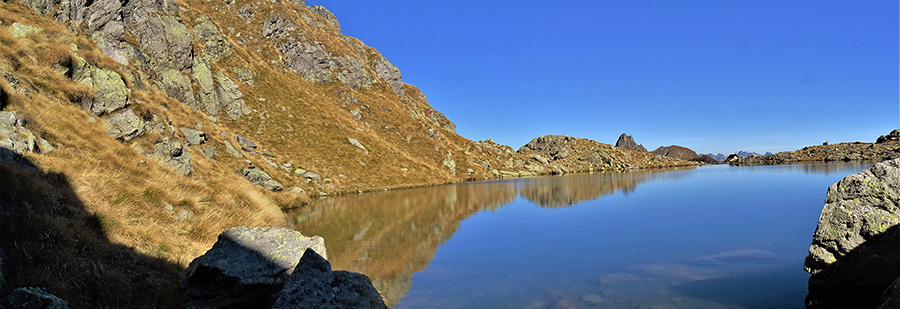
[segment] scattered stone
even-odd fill
[[[243,145],[254,149],[258,148],[256,144],[249,140],[241,136],[237,135],[235,135],[236,141]]]
[[[194,21],[198,23],[193,28],[195,40],[198,41],[203,48],[203,53],[209,56],[211,61],[218,61],[231,54],[230,44],[221,33],[219,28],[214,24],[212,23],[207,15],[202,15]]]
[[[357,140],[353,138],[348,138],[349,142],[353,145],[359,148],[364,151],[364,153],[368,155],[369,153],[369,151]]]
[[[107,133],[111,136],[115,138],[126,142],[143,134],[144,132],[145,124],[143,120],[139,117],[130,109],[126,109],[126,110],[110,117],[107,121],[107,127],[108,125]]]
[[[169,141],[168,138],[164,138],[164,140],[154,145],[154,150],[153,154],[161,160],[171,166],[175,171],[184,176],[187,176],[191,174],[192,168],[190,160],[190,152],[186,149],[183,146],[180,142],[174,141]]]
[[[0,308],[43,309],[67,309],[68,307],[65,301],[47,292],[43,288],[35,287],[21,287],[16,289],[4,300],[0,304]]]
[[[296,186],[293,186],[290,191],[297,194],[306,194],[305,190]]]
[[[34,33],[38,33],[43,31],[43,29],[39,28],[18,23],[19,22],[14,22],[9,28],[9,30],[13,36],[17,38],[22,37]]]
[[[187,140],[186,144],[189,146],[194,145],[199,145],[205,142],[207,138],[205,133],[201,131],[191,129],[183,127],[179,129],[185,134]]]
[[[181,209],[175,216],[175,220],[179,222],[190,218],[193,217],[193,214],[189,211],[185,209]]]
[[[229,141],[225,141],[226,149],[227,152],[236,158],[241,158],[244,156],[238,152]]]
[[[253,184],[275,192],[283,190],[283,186],[279,183],[271,178],[271,176],[254,166],[246,168],[242,171],[244,177],[248,180]]]
[[[217,155],[218,154],[216,149],[215,146],[209,146],[202,151],[205,156],[211,159],[213,159],[215,155]]]
[[[236,73],[236,78],[240,81],[248,85],[253,86],[254,84],[253,78],[254,76],[251,70],[243,68],[232,68],[232,71]]]
[[[320,180],[323,178],[318,174],[314,173],[310,171],[306,171],[308,172],[303,173],[303,176],[308,179],[313,180]]]
[[[812,274],[809,286],[878,285],[887,286],[900,276],[900,249],[900,236],[897,232],[900,216],[900,158],[876,164],[872,167],[858,174],[848,176],[828,188],[825,205],[822,211],[805,264],[805,269]]]
[[[306,250],[313,251],[327,257],[323,239],[317,236],[307,237],[294,230],[278,227],[253,228],[249,227],[234,227],[220,234],[218,240],[208,252],[191,262],[179,287],[178,301],[181,308],[265,308],[283,288]]]
[[[280,293],[272,309],[308,308],[387,308],[378,292],[374,287],[370,279],[364,274],[346,271],[332,271],[330,263],[313,250],[306,250],[295,269],[284,289]]]
[[[646,148],[642,145],[638,144],[634,141],[633,137],[624,133],[622,133],[619,137],[615,145],[616,147],[643,152],[648,152]]]
[[[36,152],[40,150],[39,146],[38,139],[34,134],[24,127],[24,120],[17,118],[16,112],[10,111],[2,111],[0,114],[0,147],[9,149],[16,153],[21,154],[28,152]]]

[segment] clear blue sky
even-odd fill
[[[433,106],[457,124],[457,133],[473,140],[491,139],[517,148],[540,134],[564,134],[614,144],[619,134],[626,132],[650,150],[662,145],[678,144],[702,152],[729,153],[738,149],[761,152],[791,150],[823,142],[872,141],[900,125],[898,23],[898,1],[521,1],[308,0],[307,4],[324,5],[338,17],[345,35],[355,37],[375,48],[403,72],[403,81],[421,88]]]

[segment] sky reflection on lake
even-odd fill
[[[716,166],[660,172],[641,171],[611,174],[585,174],[452,185],[373,193],[325,199],[289,214],[293,227],[305,235],[323,235],[333,268],[366,273],[394,308],[650,308],[802,308],[808,275],[801,269],[829,184],[872,165],[867,163],[816,164],[746,167]]]

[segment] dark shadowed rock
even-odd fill
[[[696,152],[688,148],[676,145],[672,145],[670,146],[662,146],[658,148],[651,152],[652,154],[674,158],[684,160],[691,160],[695,159],[699,157]]]
[[[47,292],[43,288],[33,287],[21,287],[16,289],[2,302],[0,302],[0,309],[67,309],[68,307],[65,301]]]
[[[268,190],[277,192],[283,190],[283,185],[272,179],[270,175],[266,173],[254,166],[246,168],[242,171],[243,176],[253,184],[264,188]]]
[[[134,113],[130,108],[113,116],[107,120],[107,127],[108,125],[107,133],[114,138],[124,141],[128,141],[143,134],[145,125],[144,121]]]
[[[190,175],[192,170],[190,155],[189,151],[183,147],[182,143],[175,141],[170,141],[165,137],[163,141],[154,145],[154,150],[153,154],[162,161],[168,164],[177,172],[184,176]]]
[[[222,233],[212,248],[203,255],[191,262],[179,287],[178,304],[184,308],[267,308],[287,282],[307,248],[326,256],[324,240],[317,236],[307,237],[294,230],[278,227],[253,228],[249,227],[236,227]]]
[[[893,309],[900,308],[900,279],[897,279],[885,290],[879,302],[878,309]]]
[[[648,152],[646,148],[642,145],[638,144],[634,141],[633,137],[624,133],[622,133],[619,137],[615,145],[617,147],[632,150],[644,152]]]
[[[3,291],[4,289],[6,277],[5,274],[6,269],[5,262],[6,257],[1,248],[0,251],[0,291]]]
[[[691,160],[705,163],[706,164],[717,164],[721,163],[721,162],[714,158],[708,155],[704,155]]]
[[[900,276],[900,236],[897,225],[900,221],[900,159],[879,163],[858,174],[848,176],[828,188],[825,205],[822,211],[805,264],[805,269],[811,273],[810,286],[875,285],[887,286]]]
[[[879,137],[876,142],[877,143],[883,143],[892,141],[896,141],[900,140],[900,129],[896,129],[891,131],[888,135],[884,135],[880,136]]]
[[[332,271],[330,263],[313,250],[306,250],[296,267],[287,284],[281,292],[272,309],[307,308],[387,308],[378,292],[368,277],[363,274],[345,271]]]

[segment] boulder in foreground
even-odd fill
[[[290,278],[288,283],[280,293],[273,309],[306,308],[357,308],[361,309],[368,308],[387,308],[378,292],[366,275],[358,273],[345,271],[332,271],[330,263],[313,250],[307,250],[301,259]]]
[[[900,158],[876,164],[872,167],[858,174],[848,176],[829,187],[826,198],[826,203],[822,211],[805,264],[805,269],[811,273],[810,286],[887,286],[900,276],[900,226],[900,219]]]
[[[323,239],[317,236],[307,237],[294,230],[278,227],[253,228],[249,227],[234,227],[220,234],[218,240],[210,250],[191,262],[179,287],[179,305],[183,308],[267,308],[287,282],[304,253],[309,248],[327,258]]]

